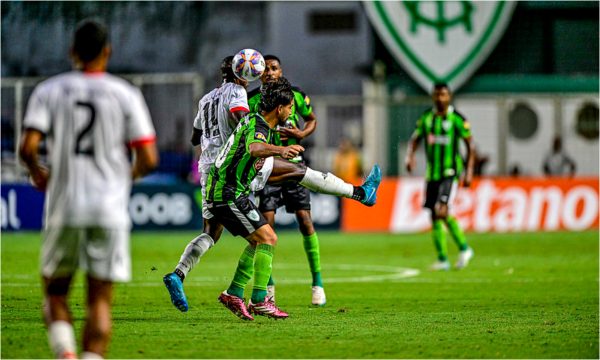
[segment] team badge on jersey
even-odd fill
[[[470,124],[469,122],[465,120],[463,123],[463,126],[465,130],[469,130],[470,128]]]
[[[448,132],[451,126],[451,122],[447,120],[445,120],[442,122],[442,126],[444,130],[444,131]]]
[[[264,142],[267,142],[266,138],[264,134],[260,132],[256,132],[254,137],[256,140],[260,140]]]
[[[310,98],[307,96],[305,96],[304,100],[307,106],[310,106]]]

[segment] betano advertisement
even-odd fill
[[[474,182],[470,188],[459,188],[452,209],[462,226],[469,231],[484,232],[541,231],[567,230],[574,231],[599,228],[599,193],[598,178],[551,179],[533,178],[484,178]],[[424,179],[408,178],[393,179],[383,179],[378,195],[377,205],[372,208],[366,208],[350,200],[343,200],[342,230],[352,232],[374,232],[389,231],[394,233],[423,231],[430,228],[430,212],[422,207],[424,196]]]

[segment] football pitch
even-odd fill
[[[183,314],[172,306],[161,277],[172,270],[186,244],[196,234],[176,232],[133,233],[133,282],[116,286],[113,316],[113,339],[107,356],[111,358],[599,358],[599,334],[598,231],[568,233],[469,234],[468,238],[476,253],[471,265],[462,271],[430,272],[426,270],[434,260],[433,244],[428,233],[408,235],[376,234],[347,234],[321,231],[320,236],[323,276],[328,302],[324,308],[311,307],[310,276],[299,232],[281,232],[275,253],[273,271],[277,286],[277,302],[291,317],[280,321],[259,317],[253,322],[240,321],[216,300],[229,283],[246,241],[226,234],[189,275],[185,283],[191,310]],[[39,233],[2,233],[1,358],[50,358],[40,307],[42,300],[38,271]],[[79,340],[84,316],[82,277],[77,277],[71,302],[77,335]],[[452,263],[456,258],[456,248],[449,238],[449,250]]]

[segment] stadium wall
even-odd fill
[[[483,178],[476,180],[470,189],[459,188],[454,205],[454,212],[463,226],[468,230],[478,232],[542,231],[599,229],[598,177],[566,179],[518,178]],[[422,208],[424,180],[420,178],[385,178],[380,187],[377,206],[366,208],[354,201],[345,199],[341,201],[334,196],[312,193],[312,213],[316,229],[339,230],[350,232],[384,232],[403,233],[426,231],[429,227],[429,212]],[[201,207],[201,196],[199,188],[190,184],[162,185],[138,184],[133,187],[129,208],[134,230],[197,230],[202,228]],[[3,231],[38,230],[42,227],[44,193],[35,190],[30,184],[1,184],[1,223]],[[280,207],[276,221],[276,229],[296,229],[297,225],[294,214],[288,214]]]
[[[470,188],[459,188],[453,206],[453,211],[463,227],[470,231],[480,232],[547,231],[565,230],[574,231],[590,229],[598,229],[599,222],[598,177],[568,179],[556,178],[481,178],[475,181]],[[367,209],[353,201],[344,199],[342,205],[342,230],[350,232],[391,232],[395,233],[418,232],[428,230],[430,226],[430,212],[422,208],[423,201],[424,180],[420,178],[385,178],[382,183],[378,195],[378,203],[374,208]]]

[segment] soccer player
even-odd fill
[[[247,99],[245,89],[247,82],[235,76],[230,65],[234,56],[228,56],[222,62],[221,69],[223,84],[202,98],[199,103],[199,109],[195,119],[192,140],[193,145],[202,145],[202,152],[199,167],[203,197],[203,206],[204,228],[203,233],[191,241],[186,247],[174,271],[165,275],[163,279],[173,305],[182,312],[186,312],[189,308],[183,285],[185,278],[191,269],[198,263],[200,259],[219,239],[224,228],[206,209],[206,181],[210,167],[215,162],[217,153],[230,135],[241,117],[248,113]],[[377,190],[381,176],[379,166],[374,166],[370,175],[362,186],[356,187],[343,181],[332,174],[324,174],[309,168],[300,163],[294,163],[278,158],[268,158],[256,178],[251,184],[252,192],[262,189],[268,181],[275,183],[291,181],[318,192],[351,198],[371,207],[375,203]]]
[[[325,306],[326,298],[321,273],[320,255],[318,235],[315,230],[311,215],[310,190],[297,183],[290,182],[276,185],[268,185],[261,191],[257,193],[259,200],[259,209],[270,225],[274,226],[276,209],[284,205],[287,213],[295,213],[303,239],[303,245],[308,261],[312,277],[312,304],[318,306]],[[285,125],[280,127],[273,137],[273,143],[282,146],[293,144],[299,144],[301,140],[312,134],[316,128],[317,120],[310,103],[309,97],[298,88],[293,86],[294,102],[291,114],[286,120]],[[265,55],[265,70],[261,78],[262,85],[279,79],[283,74],[280,59],[273,55]],[[262,100],[259,87],[248,94],[249,103],[251,111],[257,111]],[[271,277],[268,288],[270,298],[275,301],[275,282]],[[288,161],[304,164],[304,159],[300,155]],[[301,116],[304,121],[304,128],[299,130],[299,122]]]
[[[431,209],[432,229],[433,240],[438,254],[437,261],[432,265],[431,270],[449,270],[450,266],[447,255],[447,245],[443,224],[445,224],[460,250],[455,267],[459,269],[466,267],[474,254],[467,242],[464,234],[456,218],[450,215],[450,207],[457,189],[458,180],[463,169],[463,161],[459,151],[459,140],[464,140],[468,155],[466,172],[463,181],[465,187],[469,187],[473,176],[474,159],[473,142],[469,122],[450,105],[452,97],[448,84],[440,83],[434,85],[432,93],[433,109],[428,110],[418,119],[415,130],[409,142],[405,163],[406,168],[409,173],[415,168],[415,152],[420,140],[425,139],[425,150],[427,162],[426,179],[426,199],[423,207]]]
[[[106,26],[94,21],[85,20],[76,27],[71,53],[76,70],[53,77],[38,85],[31,96],[24,121],[24,132],[20,146],[20,155],[29,170],[33,186],[46,191],[45,224],[41,254],[41,273],[43,281],[44,303],[43,309],[50,347],[57,358],[76,358],[76,344],[68,300],[69,288],[76,270],[80,268],[87,273],[87,295],[82,358],[101,358],[105,355],[111,332],[111,304],[113,293],[113,282],[131,280],[131,268],[129,238],[130,220],[128,212],[128,203],[132,179],[146,174],[157,165],[158,159],[155,143],[155,133],[146,104],[140,91],[125,81],[105,72],[111,52]],[[45,137],[49,151],[49,169],[39,159],[38,146]],[[131,148],[135,158],[133,166],[129,165],[127,147]]]
[[[230,287],[219,296],[219,301],[243,320],[253,320],[251,313],[276,318],[285,318],[289,316],[267,298],[267,283],[271,273],[273,252],[277,239],[275,232],[248,197],[250,190],[250,183],[264,164],[265,159],[272,156],[279,156],[288,159],[298,156],[304,149],[299,145],[278,146],[270,144],[273,129],[291,114],[293,95],[290,87],[286,80],[271,83],[262,89],[264,100],[259,113],[254,113],[243,119],[220,152],[208,175],[206,192],[209,211],[234,235],[241,235],[250,243],[243,252]],[[253,273],[254,279],[252,296],[247,309],[243,299],[244,288]]]
[[[241,118],[249,112],[246,91],[247,81],[235,76],[232,69],[233,56],[228,56],[223,59],[220,67],[222,78],[222,84],[201,98],[199,102],[197,115],[194,120],[191,142],[193,146],[201,145],[201,152],[198,169],[200,173],[202,197],[203,233],[190,241],[181,256],[178,264],[172,273],[166,274],[163,280],[170,294],[173,305],[183,312],[188,311],[188,305],[182,284],[189,271],[199,262],[200,257],[210,249],[219,239],[223,230],[223,226],[213,218],[212,214],[206,210],[206,181],[211,166],[215,161],[220,149],[231,134]]]

